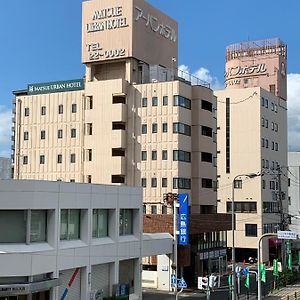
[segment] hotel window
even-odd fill
[[[201,100],[201,108],[208,111],[212,112],[213,111],[213,107],[212,103],[209,103],[211,102],[205,100]]]
[[[141,154],[141,159],[142,161],[146,161],[147,159],[147,151],[142,151]]]
[[[58,107],[58,114],[63,114],[63,106],[61,103]]]
[[[143,206],[143,214],[146,214],[146,209],[147,211],[145,203]]]
[[[168,130],[168,124],[166,123],[162,123],[162,130],[165,134]]]
[[[201,161],[203,162],[207,162],[212,163],[213,161],[213,155],[210,153],[205,152],[201,152]]]
[[[264,107],[265,105],[265,100],[263,96],[261,99],[261,106]]]
[[[261,146],[264,147],[265,147],[265,139],[263,137],[261,140]]]
[[[142,187],[146,187],[147,183],[146,178],[141,178],[141,185]]]
[[[31,210],[31,217],[30,236],[30,242],[46,242],[47,240],[47,211],[45,210]]]
[[[47,137],[46,136],[45,130],[42,130],[40,136],[41,136],[41,140],[43,140]]]
[[[87,175],[86,178],[86,183],[92,183],[92,176],[91,175]]]
[[[28,156],[23,156],[23,165],[27,165],[28,163]]]
[[[108,235],[108,227],[109,229],[108,222],[109,210],[107,209],[93,209],[93,222],[92,237],[95,238],[100,238],[107,237]]]
[[[46,106],[41,106],[41,115],[46,115]]]
[[[62,163],[62,154],[58,154],[57,157],[57,163],[60,164]]]
[[[245,236],[253,237],[257,237],[257,224],[245,224]]]
[[[158,127],[157,123],[153,123],[152,126],[152,133],[157,133],[158,129]]]
[[[133,210],[131,209],[120,209],[119,228],[119,234],[120,236],[127,235],[132,235],[133,233]]]
[[[242,189],[242,180],[235,179],[234,182],[234,188],[237,189]]]
[[[188,178],[173,178],[173,189],[191,189],[191,180]]]
[[[157,206],[155,205],[151,205],[151,214],[157,214]]]
[[[265,166],[268,170],[269,166],[269,160],[265,160]]]
[[[202,134],[202,135],[206,136],[211,137],[213,136],[213,132],[212,128],[205,126],[201,126]]]
[[[265,99],[265,108],[268,108],[268,99]]]
[[[144,97],[142,99],[142,107],[147,107],[147,99],[148,98]]]
[[[262,189],[265,189],[266,188],[266,184],[264,178],[262,181]]]
[[[279,124],[275,123],[275,132],[278,132],[278,125]]]
[[[60,236],[60,240],[75,240],[80,239],[80,210],[78,209],[62,209],[61,212]]]
[[[265,139],[265,147],[268,148],[269,148],[269,143],[268,139]]]
[[[265,127],[268,128],[268,121],[269,120],[265,119]]]
[[[276,87],[275,89],[275,84],[271,84],[273,85],[269,85],[269,89],[270,93],[273,93],[271,94],[275,95],[275,91]]]
[[[151,187],[155,187],[156,189],[157,185],[157,178],[151,178]]]
[[[72,113],[76,113],[77,111],[77,104],[72,104],[71,109]]]
[[[61,129],[59,129],[57,133],[57,135],[58,139],[64,138],[63,137],[63,130]]]
[[[93,133],[93,124],[91,123],[86,123],[85,130],[86,135],[92,135]]]
[[[30,140],[29,139],[29,133],[30,132],[26,131],[24,133],[24,141]]]
[[[168,104],[168,96],[163,96],[163,106],[167,106]]]
[[[175,122],[177,123],[173,123],[173,133],[177,133],[186,135],[191,136],[191,126],[188,125],[183,123]]]
[[[86,161],[92,161],[92,149],[86,149]]]
[[[45,164],[45,156],[44,155],[40,155],[40,164]]]
[[[157,106],[158,104],[158,99],[155,95],[153,98],[152,96],[152,106]]]
[[[166,189],[167,185],[167,178],[162,178],[162,187],[165,187]]]
[[[262,168],[265,168],[265,161],[266,160],[262,159]]]
[[[173,150],[173,161],[192,162],[191,161],[191,153],[186,151],[180,150]]]
[[[278,143],[275,143],[275,151],[278,151],[279,147],[278,148]]]
[[[25,107],[24,110],[24,115],[25,117],[30,115],[29,114],[30,111],[28,107]]]
[[[70,179],[71,184],[72,183],[75,183],[75,179]]]
[[[235,201],[234,204],[234,208],[235,212],[240,213],[257,213],[257,203],[255,202],[246,202]],[[232,210],[232,202],[230,201],[231,202],[227,202],[226,207],[227,205],[227,213],[231,212]]]
[[[262,117],[262,127],[264,127],[265,126],[264,117]]]
[[[93,96],[87,96],[86,99],[86,109],[89,110],[93,109]]]
[[[162,214],[167,214],[167,206],[163,205],[162,208]]]
[[[274,104],[274,110],[277,114],[278,108],[277,104]]]
[[[271,110],[274,111],[274,103],[272,101],[271,106]]]
[[[147,132],[147,124],[142,124],[142,134],[146,134]]]
[[[157,160],[157,152],[158,151],[154,150],[152,152],[152,160]]]
[[[76,159],[76,156],[73,152],[70,156],[70,163],[75,163]]]
[[[213,188],[213,180],[208,178],[202,178],[202,188],[209,188],[209,189]]]
[[[272,131],[274,131],[274,121],[273,123],[272,121],[271,126]]]
[[[272,150],[275,150],[275,144],[273,140],[272,143]]]
[[[71,130],[71,138],[76,138],[76,130],[77,129],[73,128]]]
[[[176,95],[174,95],[173,105],[175,106],[179,106],[184,108],[191,109],[191,100],[186,98],[182,96]]]
[[[168,158],[168,154],[167,150],[162,150],[162,160],[167,160]]]

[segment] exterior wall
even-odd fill
[[[264,176],[246,180],[245,176],[237,179],[243,179],[243,185],[242,189],[234,189],[234,200],[237,201],[257,202],[257,213],[236,213],[236,217],[235,246],[239,248],[257,248],[257,237],[247,237],[245,235],[245,224],[257,224],[257,236],[261,236],[264,232],[263,231],[264,224],[280,224],[280,215],[273,213],[264,213],[263,208],[263,202],[277,202],[272,193],[277,192],[270,189],[269,183],[277,173],[277,163],[281,166],[286,166],[287,162],[287,118],[286,105],[285,101],[260,88],[247,88],[243,89],[230,89],[214,92],[218,99],[218,175],[219,179],[218,200],[218,212],[226,212],[226,202],[231,202],[232,196],[232,184],[234,177],[240,174],[259,173],[263,172]],[[230,172],[226,173],[226,98],[230,98]],[[262,98],[267,99],[269,104],[268,108],[261,106]],[[269,147],[262,147],[262,138],[268,139]],[[278,123],[278,132],[272,131],[272,122]],[[272,142],[277,142],[279,146],[278,151],[272,150]],[[287,187],[286,181],[282,180],[282,191],[287,192]],[[263,168],[262,161],[269,160],[269,168]],[[262,126],[262,118],[268,121],[268,128]],[[228,241],[229,247],[232,243],[231,237],[232,233],[228,232]],[[272,102],[277,104],[277,114],[271,107]],[[285,212],[287,207],[286,201],[283,202]],[[265,189],[262,187],[263,181],[265,182]]]
[[[127,259],[133,259],[140,264],[142,253],[141,239],[142,235],[142,223],[141,192],[139,188],[98,185],[88,185],[39,181],[27,181],[6,181],[0,182],[1,210],[11,210],[18,209],[25,210],[36,209],[48,211],[48,227],[47,242],[23,244],[1,244],[1,251],[0,260],[1,264],[0,277],[15,283],[20,276],[35,276],[41,274],[52,273],[53,278],[58,278],[60,273],[65,273],[68,269],[73,274],[75,268],[80,268],[80,280],[81,299],[85,299],[88,291],[92,288],[88,279],[88,273],[92,273],[94,266],[103,267],[110,263],[109,274],[109,287],[105,287],[112,293],[112,285],[119,283],[119,263]],[[82,210],[80,240],[60,241],[60,209],[78,209]],[[92,239],[92,210],[95,208],[108,209],[113,212],[109,222],[109,237],[98,239]],[[134,209],[133,235],[119,236],[119,212],[121,208]],[[141,286],[140,272],[134,268],[134,288],[132,292],[138,300],[141,292]],[[59,299],[63,290],[67,286],[62,286],[53,290],[53,299]],[[160,249],[156,254],[162,254]]]
[[[289,188],[289,200],[288,213],[292,216],[291,221],[291,225],[290,223],[289,227],[291,230],[296,232],[300,232],[300,221],[298,217],[300,209],[300,184],[299,186],[300,178],[300,152],[289,152],[288,155],[288,169],[289,171],[287,175],[288,175],[290,183]],[[292,217],[295,216],[297,217]]]
[[[73,179],[78,182],[82,181],[82,168],[83,126],[83,91],[74,91],[72,92],[66,92],[45,94],[16,96],[16,103],[15,150],[14,160],[15,164],[14,169],[14,179],[32,179],[55,180],[69,181]],[[76,137],[71,139],[71,129],[76,129]],[[45,163],[40,165],[40,155],[45,155]],[[76,159],[74,164],[70,162],[71,154],[75,154]],[[58,105],[63,105],[63,113],[59,115],[58,110]],[[72,113],[72,104],[76,104],[77,109],[77,113]],[[57,155],[62,154],[62,163],[57,163]],[[42,116],[41,111],[42,106],[46,106],[46,114]],[[58,135],[58,129],[62,130],[63,137],[59,140]],[[45,130],[45,140],[41,139],[41,130]],[[24,156],[28,156],[28,162],[25,166],[23,162]],[[29,108],[29,116],[24,115],[25,108]],[[28,140],[24,140],[24,132],[28,132]]]
[[[11,159],[2,157],[0,157],[0,179],[10,179],[12,176],[12,166]]]

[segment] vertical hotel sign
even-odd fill
[[[179,245],[186,245],[189,243],[188,236],[188,212],[189,208],[188,203],[188,194],[179,194],[179,237],[178,241]]]

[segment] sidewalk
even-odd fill
[[[267,297],[265,299],[271,300],[276,299],[288,299],[288,295],[290,299],[298,299],[294,297],[295,293],[296,293],[300,300],[300,283],[297,283],[297,284],[284,287],[277,291],[272,293]]]

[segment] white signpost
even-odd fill
[[[277,234],[277,238],[280,239],[296,240],[298,238],[298,234],[296,232],[290,231],[278,231]]]

